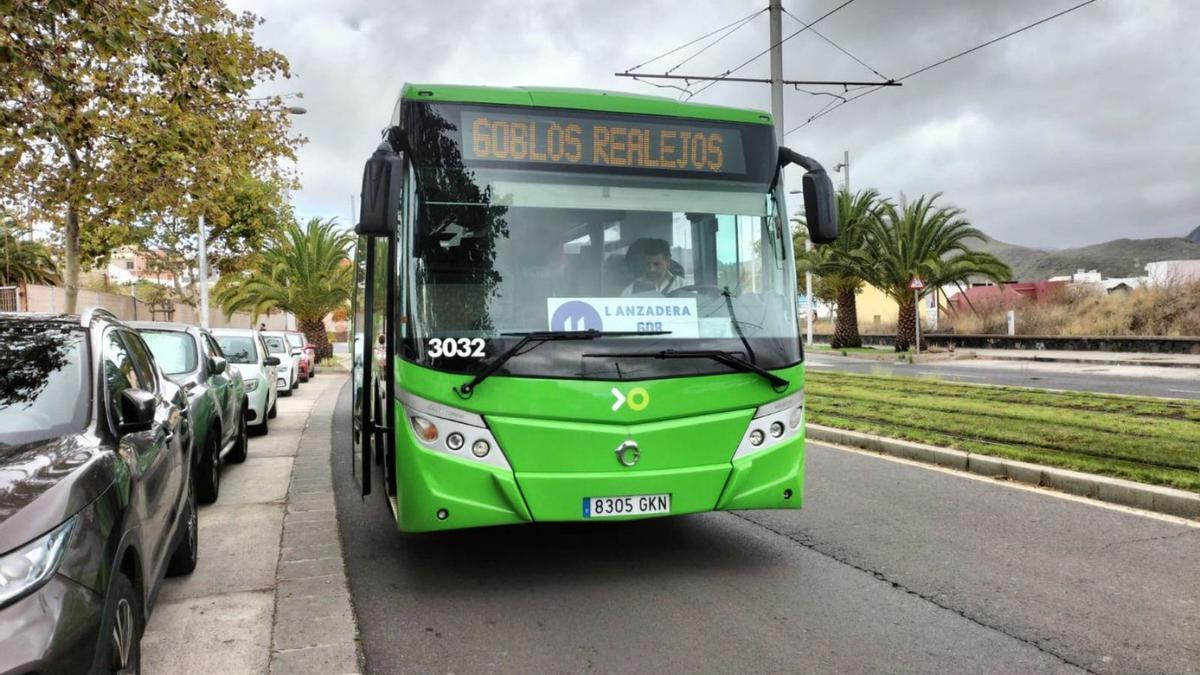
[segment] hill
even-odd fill
[[[1131,277],[1144,275],[1146,263],[1164,260],[1200,259],[1200,242],[1191,241],[1191,237],[1200,237],[1200,227],[1187,238],[1120,239],[1083,247],[1053,251],[1047,251],[1010,244],[990,238],[982,244],[976,244],[973,248],[991,253],[1003,260],[1013,269],[1015,280],[1028,281],[1043,280],[1053,276],[1070,274],[1080,269],[1100,271],[1104,277]]]
[[[1200,226],[1199,226],[1184,238],[1189,241],[1195,243],[1200,244]]]

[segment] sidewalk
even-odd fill
[[[1200,368],[1200,355],[1158,353],[1050,350],[989,349],[972,348],[968,351],[974,352],[979,359],[1055,362],[1089,364]]]
[[[355,628],[344,571],[333,500],[329,450],[334,401],[348,374],[339,368],[326,368],[288,398],[278,399],[278,413],[267,436],[250,438],[249,457],[242,465],[226,464],[222,468],[220,496],[216,504],[199,508],[199,561],[193,575],[165,580],[142,641],[144,673],[351,673],[359,670]]]

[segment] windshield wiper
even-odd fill
[[[757,374],[771,384],[772,388],[778,391],[783,391],[790,385],[789,381],[755,364],[738,357],[736,353],[718,350],[681,350],[667,349],[655,352],[601,353],[587,353],[581,356],[586,357],[633,358],[679,359],[694,358],[708,358],[728,366],[738,371]]]
[[[480,383],[495,373],[509,360],[520,353],[525,353],[546,342],[557,341],[570,341],[589,340],[606,337],[649,336],[670,334],[672,331],[650,331],[646,332],[630,331],[602,331],[590,329],[581,331],[536,331],[524,333],[504,333],[506,337],[522,337],[518,342],[491,361],[468,382],[453,389],[461,398],[469,398]],[[525,352],[520,351],[528,345],[533,345]]]

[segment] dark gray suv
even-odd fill
[[[139,672],[140,638],[164,574],[189,574],[196,565],[198,546],[191,435],[185,392],[162,375],[142,337],[104,310],[91,310],[81,317],[0,313],[0,673]]]
[[[214,503],[219,497],[221,458],[237,464],[247,458],[246,400],[243,382],[239,373],[230,368],[220,348],[207,330],[185,324],[150,322],[131,322],[127,324],[137,329],[150,348],[162,372],[187,392],[195,447],[195,478],[198,501],[203,504]]]

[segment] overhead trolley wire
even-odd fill
[[[822,33],[811,27],[811,25],[799,18],[783,7],[782,12],[794,20],[803,25],[823,40],[847,56],[866,68],[885,81],[891,79],[884,75],[874,68],[866,63],[862,60],[839,45]]]
[[[804,32],[845,7],[854,2],[854,0],[846,0],[839,5],[805,26],[783,38],[739,65],[725,72],[720,76],[699,89],[687,98],[693,98],[723,79],[740,70],[754,61],[791,39]]]
[[[694,44],[743,22],[747,21],[768,10],[768,8],[763,8],[748,15],[672,49],[648,60],[625,71],[630,73],[665,57],[680,51]]]
[[[698,50],[694,53],[665,72],[668,74],[672,73],[701,54],[727,38],[752,21],[765,10],[761,10],[737,23],[737,25],[719,37]]]
[[[979,50],[1025,31],[1075,11],[1093,3],[1098,0],[1085,0],[1075,5],[1022,27],[920,68],[895,80],[901,82]],[[797,130],[830,113],[844,105],[858,99],[876,92],[882,87],[877,85],[860,94],[849,98],[831,107],[826,107],[815,113],[802,123],[785,132],[785,136]]]

